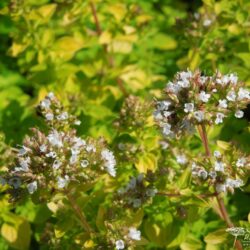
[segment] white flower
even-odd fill
[[[87,144],[86,151],[88,152],[92,152],[90,151],[95,152],[96,152],[96,149],[94,145],[90,144],[88,146]]]
[[[63,112],[63,113],[57,116],[57,120],[65,120],[69,118],[67,117],[69,117],[67,112]]]
[[[235,117],[238,118],[242,118],[244,116],[244,112],[241,110],[237,110],[235,113]]]
[[[194,114],[195,119],[196,118],[198,122],[200,122],[204,120],[204,112],[199,110],[200,111],[195,111]]]
[[[230,101],[234,102],[236,99],[236,94],[234,90],[231,90],[227,95],[226,97],[228,101]]]
[[[217,105],[221,108],[227,108],[228,104],[227,106],[227,100],[225,99],[221,100],[219,100],[219,105]]]
[[[164,141],[160,141],[159,143],[162,149],[164,150],[168,148],[169,147],[169,143],[168,143]]]
[[[162,131],[162,132],[164,135],[168,135],[172,133],[171,129],[171,125],[167,123],[164,123],[164,125]]]
[[[141,232],[135,228],[133,227],[129,228],[129,230],[128,237],[132,239],[133,240],[139,240],[137,241],[141,240]]]
[[[192,77],[192,72],[190,71],[181,71],[183,72],[179,72],[179,77],[183,80],[187,80],[187,79]]]
[[[71,149],[71,154],[74,155],[78,155],[80,153],[80,149],[79,151],[78,147],[74,147],[72,148]]]
[[[181,86],[178,85],[171,82],[169,82],[166,87],[167,91],[174,93],[174,94],[178,94],[179,90],[180,92]]]
[[[214,81],[218,84],[223,85],[222,79],[218,78]]]
[[[174,112],[167,111],[163,111],[163,116],[167,118],[168,117]]]
[[[236,180],[229,178],[227,178],[226,181],[226,186],[230,188],[238,188],[244,184],[242,180],[240,179],[236,179]]]
[[[47,96],[49,99],[53,99],[55,96],[53,92],[49,92]]]
[[[56,152],[52,151],[48,153],[45,155],[45,156],[49,158],[49,157],[54,158],[56,158],[57,155]]]
[[[86,168],[89,164],[88,160],[82,160],[81,163],[81,167]]]
[[[177,155],[176,158],[177,162],[182,165],[186,164],[187,163],[187,159],[185,155]]]
[[[238,100],[249,99],[250,99],[250,92],[247,90],[243,88],[239,88],[238,95]]]
[[[200,79],[200,83],[203,85],[209,78],[205,76],[201,76]]]
[[[19,161],[21,168],[21,170],[27,172],[29,169],[29,165],[31,161],[29,156],[28,158],[27,156],[27,158],[20,160],[20,163]]]
[[[74,147],[78,148],[86,145],[86,141],[80,138],[76,137],[73,139],[74,145]]]
[[[205,179],[203,180],[207,179],[208,174],[206,170],[202,169],[198,171],[198,176],[203,179]]]
[[[45,98],[45,99],[41,101],[40,106],[45,109],[49,109],[51,104],[50,100]]]
[[[57,178],[57,184],[58,188],[64,188],[69,182],[69,176],[65,175],[64,178],[60,177]]]
[[[221,157],[221,153],[217,150],[215,150],[214,153],[214,157],[219,158]]]
[[[235,86],[237,84],[238,80],[238,76],[234,74],[230,74],[229,77],[230,82],[234,84]]]
[[[62,138],[58,131],[57,130],[53,130],[47,137],[47,138],[51,144],[51,145],[59,147],[62,147],[63,145]]]
[[[210,173],[209,171],[209,176],[213,179],[215,179],[217,177],[217,173],[215,171],[211,171]]]
[[[47,113],[45,116],[46,120],[50,121],[54,119],[54,115],[51,113]]]
[[[78,126],[81,124],[81,121],[79,120],[77,120],[73,123]]]
[[[212,24],[212,20],[208,19],[205,19],[203,22],[203,26],[206,27],[210,26]]]
[[[53,169],[57,170],[62,164],[62,162],[58,160],[55,160],[52,167],[53,167]]]
[[[114,243],[116,244],[116,249],[118,250],[126,248],[125,247],[124,241],[122,240],[118,240]]]
[[[246,158],[242,157],[241,158],[237,160],[236,165],[238,167],[244,167],[244,166],[246,163]]]
[[[42,152],[43,153],[47,151],[47,146],[44,144],[39,147],[41,153]]]
[[[226,116],[222,113],[217,113],[216,115],[215,124],[218,124],[223,123],[223,118]]]
[[[27,147],[23,146],[19,149],[18,156],[25,156],[23,155],[27,154],[28,150],[29,151],[31,150]]]
[[[185,103],[184,106],[184,112],[188,113],[189,112],[193,112],[194,110],[194,104],[192,103]]]
[[[182,80],[181,80],[177,82],[178,85],[183,88],[188,88],[190,86],[190,82],[186,79]]]
[[[246,232],[245,228],[239,227],[230,227],[232,228],[227,228],[226,231],[227,232],[236,237],[237,237],[241,235],[245,235],[247,231]]]
[[[37,190],[37,181],[35,181],[33,182],[28,184],[27,187],[29,193],[32,194]]]
[[[221,193],[222,192],[226,192],[226,185],[222,184],[216,184],[216,192]]]
[[[157,110],[155,111],[154,111],[153,115],[156,121],[157,120],[161,120],[163,117],[161,113],[162,112]]]
[[[207,103],[205,102],[209,102],[208,101],[211,96],[211,95],[206,93],[205,91],[201,91],[199,94],[199,99],[204,102]]]
[[[169,107],[172,103],[169,101],[158,101],[157,104],[157,109],[160,111],[164,111],[168,110]]]
[[[194,13],[194,18],[198,20],[199,20],[200,16],[201,15],[197,12]]]
[[[72,154],[70,158],[70,164],[75,164],[77,162],[78,158],[77,154]]]
[[[221,84],[224,85],[228,84],[230,81],[230,77],[228,75],[224,75],[221,80],[222,81]]]
[[[216,161],[214,166],[214,170],[218,172],[224,172],[224,166],[225,164],[224,163],[220,161]]]
[[[192,170],[195,170],[197,167],[196,163],[194,162],[192,162],[191,167]]]
[[[104,161],[104,165],[107,171],[111,176],[115,177],[116,175],[115,164],[116,166],[116,161],[113,154],[110,150],[106,149],[104,149],[103,151],[102,149],[101,156]]]

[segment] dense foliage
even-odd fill
[[[170,0],[104,0],[2,0],[0,4],[0,168],[0,249],[169,249],[196,250],[245,249],[250,245],[250,207],[249,202],[250,144],[249,122],[250,46],[249,38],[250,26],[250,2],[246,0],[208,0],[198,1]]]

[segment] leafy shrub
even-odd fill
[[[249,43],[248,39],[250,3],[243,0],[165,1],[65,0],[11,0],[0,2],[0,33],[2,61],[0,65],[0,128],[1,132],[0,179],[0,220],[1,226],[0,249],[226,249],[234,248],[241,249],[248,244],[249,216],[248,194],[249,190],[249,135],[248,130],[249,110]]]

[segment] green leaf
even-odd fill
[[[172,227],[172,223],[173,219],[170,213],[167,213],[165,218],[165,215],[164,218],[169,221],[168,222],[167,224],[166,222],[164,226],[151,220],[149,220],[149,219],[144,222],[144,230],[149,240],[155,243],[159,246],[162,247],[168,244],[171,240],[170,236],[170,232]]]
[[[178,180],[178,185],[180,189],[184,189],[188,187],[190,185],[191,179],[191,170],[188,168],[186,168]]]
[[[62,219],[56,223],[55,227],[54,228],[56,238],[60,238],[64,236],[66,232],[72,229],[74,225],[74,221],[70,215],[65,216],[65,214]]]
[[[157,158],[154,154],[150,153],[146,153],[140,157],[137,163],[135,163],[136,168],[137,168],[140,173],[145,173],[149,170],[155,171],[157,167]]]
[[[226,229],[221,229],[217,230],[208,234],[204,239],[206,243],[217,245],[215,244],[221,244],[227,241],[228,239],[229,234],[224,230]]]
[[[54,43],[53,50],[55,53],[56,56],[54,56],[55,60],[57,56],[66,61],[71,59],[77,51],[83,47],[83,42],[81,39],[69,36],[64,36],[59,39]]]
[[[164,50],[171,50],[176,48],[177,47],[177,43],[175,39],[172,38],[172,37],[162,33],[157,33],[150,42],[152,47],[157,49]]]
[[[11,213],[7,213],[9,214],[4,214],[3,218],[5,222],[3,224],[1,228],[1,233],[3,237],[7,240],[11,247],[15,248],[16,249],[25,250],[29,248],[30,242],[30,238],[31,232],[30,225],[27,220],[24,219],[24,218]]]

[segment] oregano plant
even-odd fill
[[[146,120],[153,116],[162,133],[163,138],[158,138],[160,147],[170,160],[174,158],[178,167],[161,168],[139,172],[133,170],[126,184],[116,179],[125,178],[117,174],[124,161],[134,161],[142,151],[120,142],[117,146],[118,151],[130,149],[133,154],[119,160],[109,147],[104,138],[94,139],[89,137],[85,138],[78,136],[76,128],[81,124],[80,120],[69,113],[51,91],[39,104],[36,113],[44,119],[44,128],[32,128],[31,133],[15,151],[15,155],[6,173],[1,179],[1,185],[5,187],[10,196],[10,202],[19,202],[29,195],[34,203],[47,203],[49,208],[55,213],[55,217],[60,221],[60,217],[67,211],[72,212],[67,219],[54,226],[55,234],[55,239],[49,241],[50,247],[60,246],[65,239],[70,239],[68,244],[74,244],[83,249],[136,249],[140,246],[150,244],[146,239],[138,227],[143,219],[144,211],[158,206],[156,197],[167,197],[171,200],[179,199],[185,201],[195,194],[198,199],[204,200],[215,199],[219,215],[226,224],[225,231],[233,233],[237,228],[230,218],[224,202],[224,196],[233,194],[236,188],[240,188],[244,186],[249,174],[250,160],[248,156],[240,151],[234,144],[224,143],[222,152],[210,144],[208,132],[220,124],[231,115],[238,119],[243,117],[243,110],[250,101],[250,95],[243,82],[239,81],[236,74],[223,75],[217,71],[213,76],[202,75],[199,70],[194,72],[184,71],[177,73],[174,79],[165,86],[163,99],[155,100],[155,110],[152,115],[148,113],[148,117],[141,117],[145,122],[135,123],[135,119],[140,118],[136,115],[142,112],[143,108],[152,106],[152,102],[143,104],[135,97],[129,96],[122,110],[120,119],[113,122],[118,130],[128,129],[138,137],[143,136],[137,129],[145,127]],[[204,153],[189,151],[188,147],[183,150],[183,145],[175,142],[191,136],[189,144],[196,133],[199,137],[204,149]],[[104,199],[104,203],[97,213],[85,213],[84,203],[88,203],[89,207],[98,205],[98,199]],[[184,220],[187,216],[184,207],[179,207],[177,211]],[[240,241],[236,237],[234,245],[238,249],[243,249]],[[175,180],[179,183],[178,190],[173,190]],[[102,196],[95,200],[89,196],[95,197],[100,191]],[[162,215],[158,208],[157,214]],[[75,224],[80,226],[70,228]],[[114,187],[110,186],[113,181]],[[192,181],[187,182],[187,178]]]

